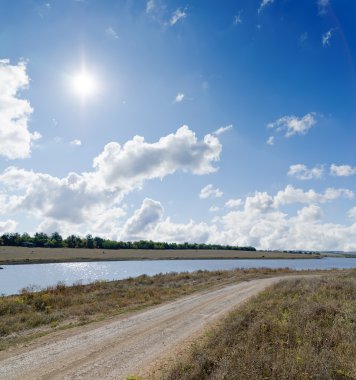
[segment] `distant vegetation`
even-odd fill
[[[180,356],[175,366],[163,378],[167,380],[242,379],[356,379],[356,270],[345,276],[289,280],[275,285],[230,314],[220,325],[213,330],[201,341],[194,346],[184,359]]]
[[[55,232],[50,235],[40,232],[32,236],[26,233],[21,235],[18,233],[6,233],[0,236],[0,245],[11,246],[33,246],[40,247],[63,248],[115,249],[172,249],[176,250],[189,249],[220,250],[232,250],[255,251],[257,250],[253,247],[248,246],[243,247],[237,246],[212,244],[196,243],[177,243],[157,242],[142,240],[134,242],[129,242],[117,241],[106,239],[96,236],[88,235],[84,238],[75,235],[71,235],[64,239],[58,232]]]

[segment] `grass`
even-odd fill
[[[356,379],[356,269],[347,274],[305,279],[295,279],[281,282],[268,289],[228,315],[219,325],[214,328],[199,342],[194,345],[169,371],[162,375],[165,380],[227,379]]]
[[[89,249],[49,248],[41,248],[37,247],[33,248],[22,247],[0,246],[0,265],[11,264],[52,263],[50,262],[67,262],[125,260],[148,260],[171,259],[269,259],[307,259],[320,258],[323,256],[316,254],[310,254],[279,252],[253,251],[208,250],[204,249],[195,250],[191,249],[183,250],[131,249],[115,250]]]
[[[107,317],[162,303],[193,292],[202,289],[231,282],[237,282],[261,277],[293,273],[290,269],[283,269],[276,270],[268,269],[250,269],[248,270],[216,271],[199,271],[191,273],[181,273],[161,274],[151,277],[145,275],[124,280],[105,282],[97,282],[87,285],[64,286],[62,283],[39,292],[34,292],[29,289],[24,289],[21,294],[14,296],[0,296],[0,351],[12,345],[26,341],[59,328],[65,328],[103,319]]]

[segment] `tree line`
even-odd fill
[[[5,233],[0,236],[0,245],[9,246],[45,247],[58,248],[79,248],[102,249],[157,249],[161,250],[170,249],[188,249],[227,250],[240,250],[255,251],[255,247],[247,246],[243,247],[237,246],[214,244],[196,243],[190,243],[186,242],[182,243],[155,242],[150,240],[142,240],[133,242],[129,241],[125,242],[106,239],[96,236],[94,237],[89,234],[85,237],[81,237],[76,235],[71,235],[65,238],[63,238],[57,231],[49,235],[40,231],[31,236],[27,233],[20,234],[18,233]]]

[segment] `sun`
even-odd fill
[[[72,77],[72,85],[74,92],[78,95],[83,99],[84,99],[93,95],[97,92],[98,88],[98,87],[97,83],[94,77],[88,72],[84,70]]]

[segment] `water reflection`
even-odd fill
[[[84,284],[99,280],[112,280],[133,277],[143,274],[152,275],[160,273],[192,271],[199,270],[218,270],[240,268],[258,268],[262,267],[275,268],[283,268],[287,267],[298,270],[309,269],[356,268],[356,258],[326,258],[322,259],[266,260],[261,259],[255,260],[169,260],[143,261],[119,261],[97,262],[65,263],[38,264],[26,265],[6,265],[2,266],[4,269],[0,271],[0,294],[8,295],[17,293],[23,288],[31,286],[37,289],[57,284],[59,282],[63,282],[68,285],[79,282]]]

